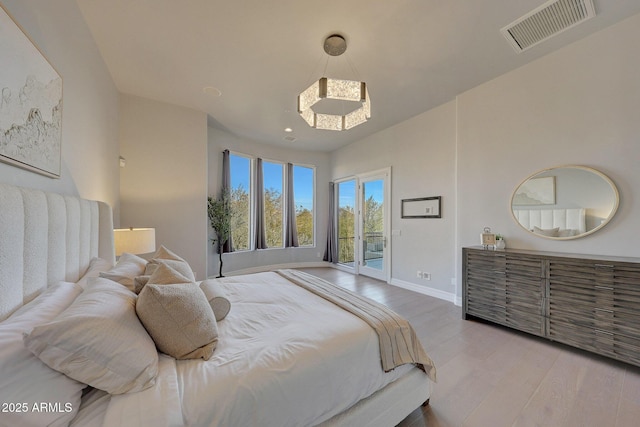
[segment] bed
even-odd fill
[[[586,232],[586,210],[583,208],[559,208],[555,209],[513,209],[514,216],[521,226],[530,231],[543,236],[548,237],[566,238],[578,235]]]
[[[236,425],[285,426],[315,425],[328,426],[394,426],[429,398],[436,370],[409,326],[403,325],[400,334],[416,363],[405,363],[395,346],[391,356],[384,355],[382,335],[360,317],[337,306],[344,290],[337,289],[333,300],[317,291],[332,284],[293,269],[224,278],[212,283],[230,301],[231,309],[216,325],[215,348],[205,344],[197,350],[209,348],[209,357],[178,359],[157,351],[146,324],[138,327],[135,312],[148,289],[167,289],[171,286],[147,285],[137,298],[123,281],[114,284],[113,271],[122,272],[127,259],[114,260],[111,208],[104,203],[0,184],[0,351],[0,425],[145,426],[232,426]],[[74,346],[109,350],[103,365],[71,358],[60,349],[71,341]],[[79,312],[88,317],[79,326],[75,320]],[[124,384],[120,378],[134,369],[138,369]]]

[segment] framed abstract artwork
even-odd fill
[[[62,118],[62,78],[23,31],[0,5],[0,56],[3,64],[0,69],[0,161],[20,167],[54,178],[60,178],[61,158]]]
[[[551,205],[555,204],[555,176],[549,176],[543,177],[529,179],[519,187],[513,197],[513,205],[517,205],[521,206],[526,205]]]

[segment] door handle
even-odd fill
[[[387,244],[387,237],[385,237],[387,236],[383,237],[383,246],[386,250]]]

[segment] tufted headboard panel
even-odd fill
[[[114,263],[115,257],[113,235],[113,221],[111,209],[106,203],[86,200],[76,197],[23,188],[0,183],[0,320],[7,317],[18,308],[31,300],[49,285],[61,281],[75,282],[83,275],[93,257],[100,257]]]
[[[543,229],[552,229],[557,227],[561,230],[575,230],[577,235],[586,232],[585,208],[571,208],[569,209],[513,209],[514,215],[520,224],[525,228],[529,230],[533,230],[534,226]]]

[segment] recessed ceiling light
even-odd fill
[[[289,127],[288,127],[283,130],[288,133],[294,132],[293,131],[293,129]]]
[[[208,86],[203,88],[203,93],[216,97],[222,96],[221,95],[221,91],[217,88],[210,86]]]

